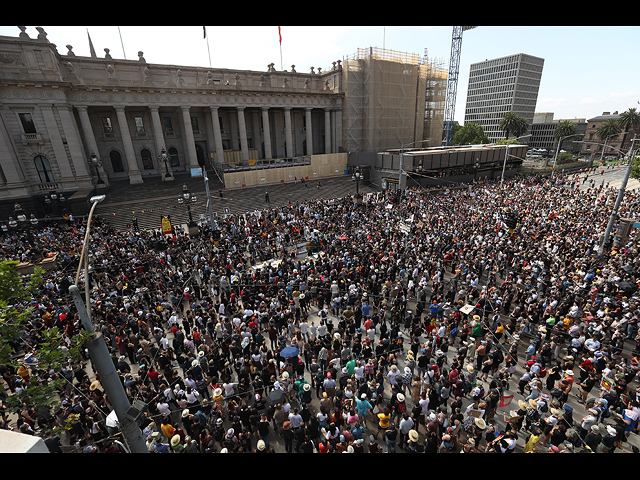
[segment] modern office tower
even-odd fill
[[[465,112],[465,123],[474,123],[482,126],[485,133],[492,142],[505,138],[505,133],[499,128],[499,123],[503,115],[512,111],[525,118],[530,125],[533,121],[543,67],[544,59],[522,53],[471,64]]]

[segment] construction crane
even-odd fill
[[[460,58],[462,39],[463,32],[475,28],[475,26],[453,26],[451,53],[448,75],[444,120],[443,129],[442,146],[451,146],[452,134],[454,119]]]

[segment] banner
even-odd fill
[[[173,233],[172,225],[169,217],[167,216],[162,216],[161,219],[161,223],[162,233],[166,235],[172,235]]]
[[[509,395],[511,396],[502,396],[500,400],[499,406],[500,408],[508,406],[510,404],[514,397],[514,395]]]

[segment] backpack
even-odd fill
[[[406,404],[405,402],[401,402],[397,404],[397,412],[400,413],[404,413],[406,410]]]

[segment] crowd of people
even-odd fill
[[[209,236],[164,235],[159,231],[118,231],[96,216],[91,227],[91,306],[93,323],[103,334],[128,397],[148,406],[140,427],[150,452],[269,453],[282,445],[287,453],[466,452],[609,452],[636,449],[629,442],[640,416],[637,393],[639,295],[637,291],[638,247],[634,233],[620,246],[607,245],[601,257],[597,250],[617,191],[589,182],[586,173],[563,178],[523,177],[447,189],[442,196],[411,188],[399,196],[390,191],[368,196],[361,205],[349,198],[310,201],[228,216],[218,223],[220,241]],[[18,395],[32,383],[57,375],[67,380],[57,406],[36,411],[26,402],[18,416],[3,411],[1,427],[43,437],[51,451],[114,452],[124,449],[109,400],[87,357],[57,373],[42,371],[25,356],[42,341],[41,330],[56,326],[70,338],[83,327],[68,290],[87,225],[77,218],[72,224],[53,226],[32,235],[8,232],[2,245],[2,258],[28,261],[32,251],[56,252],[60,268],[45,273],[40,293],[21,307],[32,306],[32,318],[14,352],[23,361],[23,371],[3,364],[4,395]],[[619,214],[630,217],[638,212],[639,193],[627,190]],[[309,255],[300,255],[293,246],[309,238]],[[586,417],[573,417],[576,403],[584,405]],[[505,221],[514,213],[518,224],[510,229]],[[56,426],[68,425],[65,433],[57,433]]]

